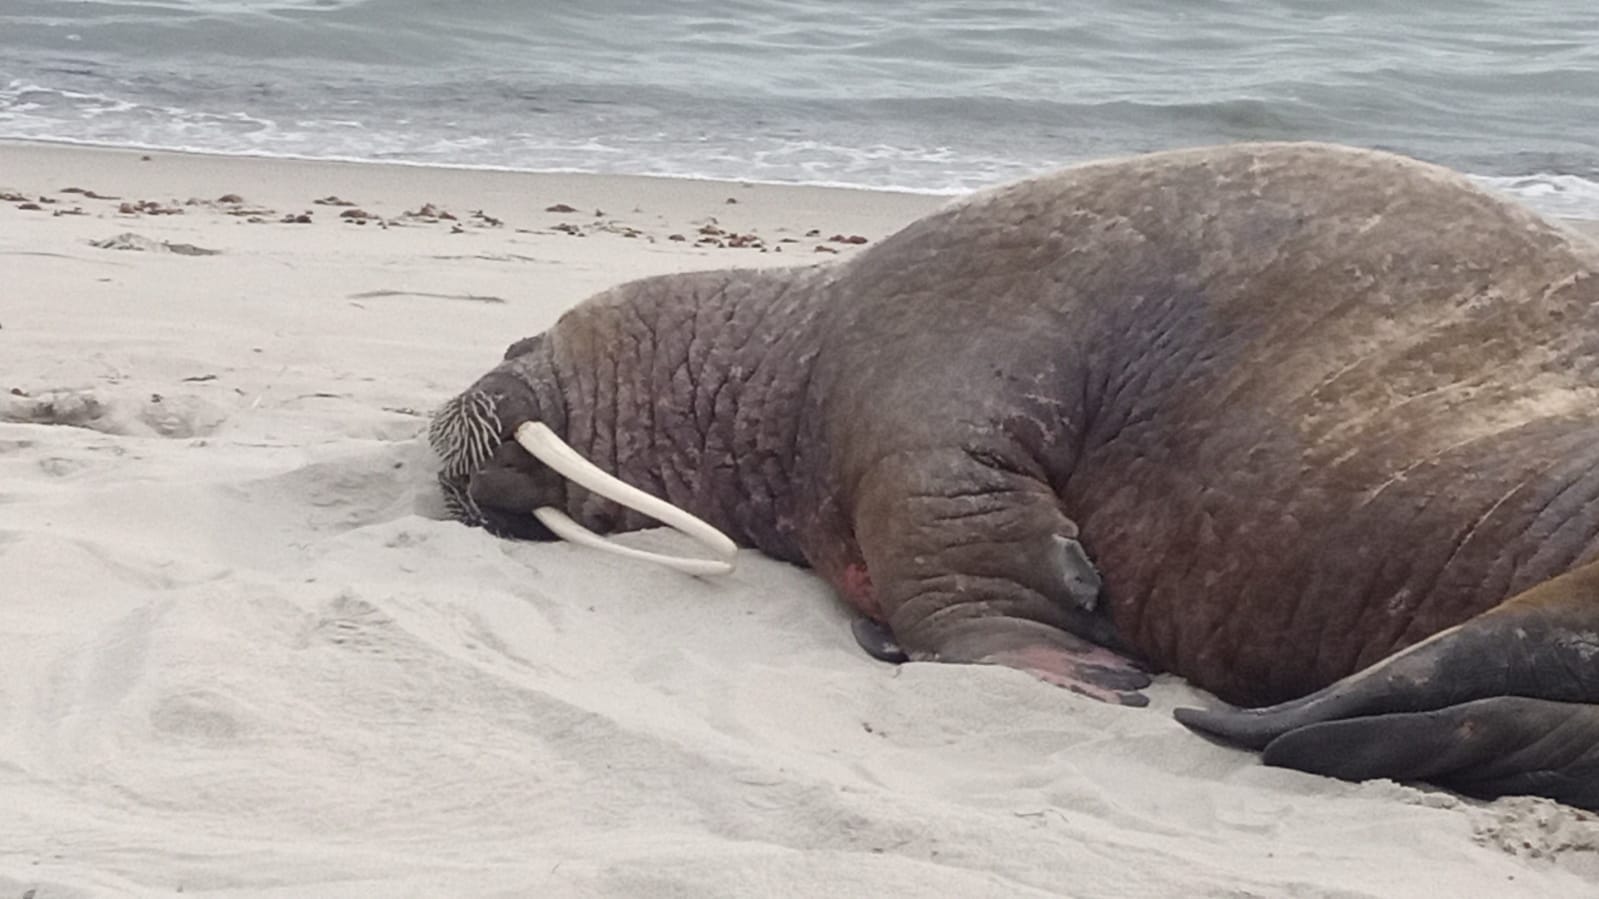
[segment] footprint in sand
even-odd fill
[[[163,698],[149,712],[149,722],[156,732],[176,739],[210,743],[235,742],[245,729],[227,697],[210,691],[201,690]]]
[[[431,453],[420,440],[414,439],[355,450],[334,458],[306,464],[291,470],[238,485],[238,496],[257,510],[268,510],[309,524],[314,531],[339,533],[414,515],[442,519],[441,501],[435,501],[436,490]]]
[[[322,606],[312,627],[307,644],[318,643],[335,646],[354,652],[379,656],[391,656],[395,654],[395,646],[404,639],[393,619],[373,604],[350,593],[342,593]]]

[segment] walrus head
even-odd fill
[[[649,561],[697,576],[731,573],[737,547],[730,538],[687,511],[637,489],[592,464],[557,435],[541,413],[538,385],[541,335],[518,341],[507,350],[504,361],[464,392],[447,401],[433,417],[427,437],[442,463],[438,477],[450,517],[501,534],[529,539],[563,539],[616,554]],[[706,559],[663,555],[614,544],[582,526],[560,510],[568,482],[668,525],[704,546],[716,558]],[[502,508],[508,496],[533,516],[533,523],[523,517],[507,518],[478,502],[482,496],[492,496]]]

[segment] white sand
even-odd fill
[[[592,290],[639,274],[736,264],[816,261],[811,237],[772,253],[674,243],[709,217],[772,242],[810,229],[879,238],[939,202],[927,197],[680,181],[494,174],[0,145],[0,189],[61,200],[35,212],[0,203],[0,898],[102,895],[355,896],[1589,896],[1599,893],[1599,823],[1542,799],[1480,803],[1389,782],[1348,784],[1275,769],[1186,733],[1167,712],[1199,697],[1175,680],[1156,685],[1150,710],[1107,708],[1001,668],[875,664],[853,646],[846,615],[808,573],[745,552],[731,581],[708,583],[560,545],[515,544],[438,519],[421,416],[493,364],[509,340],[536,332]],[[481,208],[505,225],[352,225],[310,200],[332,193],[388,218],[431,201],[461,216]],[[119,202],[58,193],[68,187],[157,202],[236,193],[271,211],[257,224],[204,204],[171,216],[116,213]],[[200,256],[91,247],[124,233],[222,251]],[[616,221],[616,228],[574,238],[549,226]],[[630,539],[657,548],[674,540],[657,530]],[[308,209],[313,224],[279,224],[282,214]],[[543,213],[563,201],[582,214]]]

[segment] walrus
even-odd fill
[[[1263,752],[1265,762],[1352,779],[1383,777],[1433,782],[1471,795],[1540,794],[1592,809],[1599,803],[1599,247],[1445,169],[1387,153],[1316,143],[1197,148],[1081,165],[969,196],[836,265],[667,275],[625,283],[580,303],[546,332],[514,343],[499,364],[441,410],[430,427],[452,513],[504,535],[536,539],[646,527],[650,519],[558,474],[537,439],[687,513],[687,523],[744,547],[812,568],[864,615],[863,644],[918,660],[1009,665],[1097,698],[1138,705],[1150,670],[1174,672],[1230,704],[1176,713],[1189,728]]]

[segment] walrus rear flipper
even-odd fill
[[[1174,714],[1187,727],[1264,752],[1264,762],[1349,779],[1425,779],[1475,795],[1539,794],[1588,808],[1599,808],[1599,563],[1593,563],[1545,582],[1456,627],[1440,633],[1307,697],[1262,709],[1180,709]]]
[[[1588,809],[1599,808],[1599,706],[1517,697],[1492,697],[1433,711],[1372,716],[1323,723],[1295,729],[1269,743],[1262,754],[1265,763],[1356,781],[1382,777],[1403,780],[1425,780],[1475,796],[1537,794]]]

